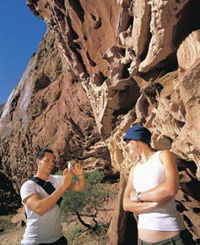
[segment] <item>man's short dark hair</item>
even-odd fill
[[[46,148],[45,148],[41,150],[37,153],[36,158],[37,159],[42,159],[44,156],[46,152],[54,154],[52,153],[54,153],[53,150]]]

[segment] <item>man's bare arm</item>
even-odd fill
[[[140,200],[145,201],[159,202],[169,200],[177,194],[179,182],[179,177],[175,159],[173,155],[170,151],[166,150],[161,152],[160,158],[163,164],[165,171],[165,178],[166,178],[164,182],[156,187],[144,192],[140,193],[139,198]]]
[[[135,190],[133,186],[133,173],[134,169],[133,168],[130,172],[126,188],[125,189],[123,201],[123,207],[125,211],[128,211],[136,213],[142,213],[151,211],[156,208],[158,207],[159,203],[157,202],[145,202],[131,201],[130,199],[130,195],[132,191],[136,191]]]
[[[66,190],[68,190],[71,184],[73,175],[72,174],[71,172],[64,170],[63,173],[63,180],[62,185],[58,188],[52,193],[46,197],[42,199],[39,194],[35,193],[36,194],[31,195],[24,200],[23,201],[27,207],[28,208],[40,216],[44,215],[47,211],[53,207],[63,194]]]

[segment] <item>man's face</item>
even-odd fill
[[[125,150],[130,154],[138,155],[139,153],[138,145],[138,141],[132,140],[127,140],[125,143]]]
[[[54,166],[54,154],[49,152],[46,152],[43,157],[42,159],[37,159],[38,170],[39,168],[40,170],[45,172],[46,173],[50,174]]]

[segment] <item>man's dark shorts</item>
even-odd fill
[[[56,241],[52,243],[47,243],[37,244],[40,245],[67,245],[68,243],[67,244],[67,240],[63,235],[61,238]]]
[[[169,239],[164,240],[159,242],[153,243],[149,243],[142,241],[140,241],[140,245],[195,245],[194,241],[193,240],[191,235],[188,230],[184,230],[180,232],[181,233]]]

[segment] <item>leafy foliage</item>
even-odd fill
[[[103,180],[104,174],[96,170],[87,175],[86,178],[86,187],[84,191],[80,192],[68,191],[64,194],[61,208],[62,210],[65,214],[70,213],[74,213],[82,211],[87,211],[93,209],[93,210],[97,210],[101,205],[104,200],[112,194],[107,190],[106,189],[103,184],[99,183]]]
[[[104,178],[104,174],[101,172],[96,170],[92,172],[87,176],[87,179],[88,183],[92,185],[97,184],[101,182],[102,182],[103,178]]]
[[[4,229],[10,227],[14,226],[14,225],[11,221],[10,219],[12,218],[8,215],[9,216],[1,215],[0,218],[0,228]]]
[[[81,226],[78,224],[74,225],[74,227],[70,230],[69,230],[66,236],[69,243],[70,242],[72,241],[76,238],[77,234],[78,234],[82,231]]]

